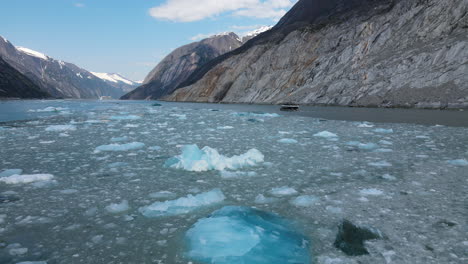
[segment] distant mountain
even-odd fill
[[[216,35],[181,47],[175,50],[163,59],[149,74],[145,79],[142,86],[122,97],[121,99],[156,99],[171,93],[194,71],[202,65],[214,58],[240,47],[243,43],[241,39],[235,33],[230,32]]]
[[[38,86],[27,77],[22,74],[11,66],[0,57],[0,98],[22,98],[26,99],[35,98],[48,98],[51,96],[45,92]]]
[[[42,53],[26,48],[13,46],[9,41],[0,36],[0,55],[8,64],[27,77],[44,91],[57,98],[97,99],[101,96],[110,96],[114,98],[118,98],[127,92],[128,88],[115,87],[106,82],[87,71],[73,64],[54,59]]]
[[[92,74],[106,82],[106,83],[127,93],[133,90],[138,86],[142,84],[142,82],[133,81],[128,79],[121,75],[116,73],[103,73],[91,72]]]
[[[259,28],[250,32],[246,33],[242,38],[242,42],[245,43],[251,39],[252,39],[260,34],[269,30],[273,28],[273,26],[263,26]]]

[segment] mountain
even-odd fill
[[[94,75],[104,81],[108,84],[127,93],[133,90],[138,86],[142,84],[141,82],[138,82],[130,80],[117,73],[104,73],[90,72]]]
[[[239,48],[206,63],[191,74],[174,93],[163,99],[174,101],[219,102],[234,103],[293,103],[323,105],[395,107],[448,108],[468,108],[468,28],[468,0],[441,1],[437,0],[300,0],[272,29],[257,36]]]
[[[245,43],[250,40],[262,33],[263,33],[273,28],[272,26],[263,26],[259,28],[249,32],[245,34],[242,38],[242,42]]]
[[[96,99],[102,96],[110,96],[117,99],[128,91],[126,90],[112,86],[89,72],[73,64],[54,59],[42,53],[26,48],[13,46],[9,41],[0,36],[0,56],[10,65],[22,74],[26,76],[43,90],[52,96],[58,98]]]
[[[51,96],[45,92],[38,86],[28,78],[19,72],[11,66],[0,57],[0,98],[26,98],[24,99],[33,98],[48,98]]]
[[[181,47],[175,50],[163,59],[149,74],[144,80],[143,85],[122,97],[121,99],[157,99],[172,92],[194,71],[199,67],[209,61],[225,53],[235,49],[241,46],[242,42],[236,34],[231,32],[219,34]]]

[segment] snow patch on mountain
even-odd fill
[[[48,56],[40,52],[35,51],[24,47],[17,46],[16,49],[28,55],[36,57],[44,60],[48,60],[49,58]]]
[[[259,28],[252,31],[248,32],[243,35],[243,37],[253,37],[258,35],[271,29],[274,26],[263,26]]]

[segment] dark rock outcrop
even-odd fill
[[[220,102],[233,103],[266,103],[279,104],[288,102],[302,104],[356,106],[443,108],[468,108],[468,21],[468,0],[439,1],[432,0],[300,0],[273,29],[254,38],[238,49],[223,55],[205,64],[197,70],[172,94],[163,99],[174,101]]]
[[[362,227],[355,225],[347,220],[343,220],[339,227],[338,233],[334,245],[335,247],[341,250],[346,254],[352,256],[356,256],[370,254],[365,247],[364,242],[368,240],[379,239],[383,238],[383,235],[379,231],[370,228]]]
[[[163,59],[148,75],[145,79],[143,85],[122,97],[121,99],[157,99],[171,93],[195,71],[195,70],[209,61],[217,57],[241,46],[242,42],[236,34],[232,33],[228,33],[218,35],[196,42],[183,46],[175,50]]]
[[[23,98],[27,99],[38,98],[47,98],[51,96],[48,93],[41,90],[41,88],[34,83],[30,79],[19,72],[11,66],[0,57],[0,98]],[[0,195],[0,203],[4,202],[6,198]]]

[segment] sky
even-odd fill
[[[0,14],[0,34],[16,46],[23,46],[43,53],[53,58],[72,63],[89,71],[98,72],[119,73],[128,78],[137,81],[141,80],[167,55],[176,48],[210,35],[223,32],[235,32],[241,35],[262,26],[274,25],[298,0],[15,0],[13,1],[2,1]]]

